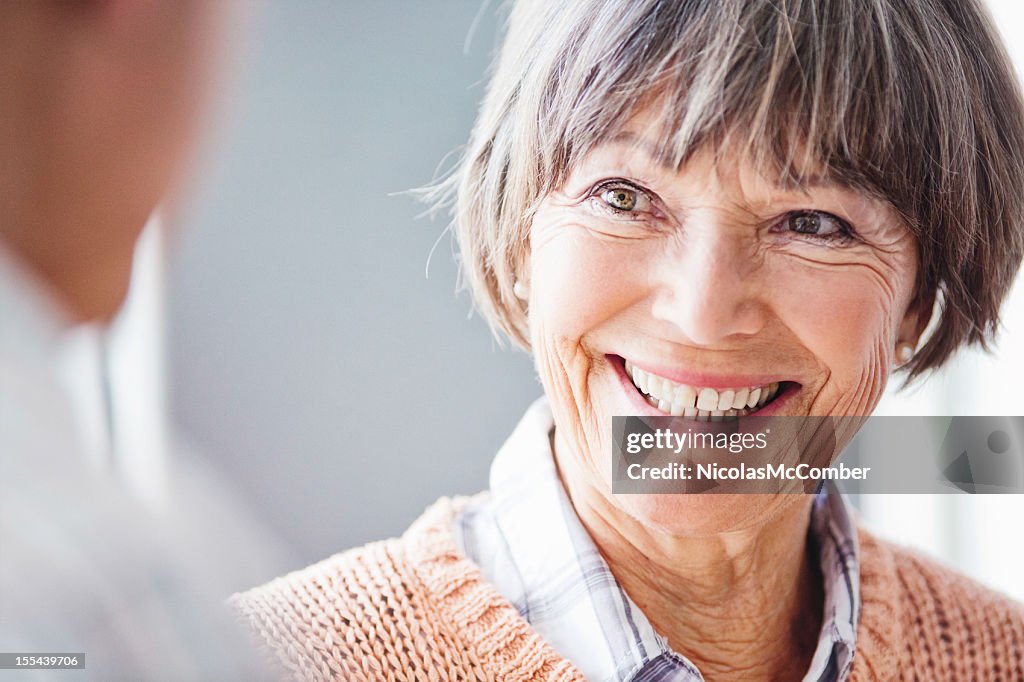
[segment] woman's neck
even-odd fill
[[[816,554],[807,549],[811,496],[802,496],[759,527],[704,537],[676,537],[640,523],[580,476],[565,474],[559,464],[560,473],[576,511],[619,583],[673,650],[687,656],[709,680],[752,679],[801,679],[809,667],[819,637],[823,610],[822,584]]]

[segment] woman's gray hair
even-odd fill
[[[924,309],[937,297],[938,320],[926,343],[907,366],[910,378],[944,363],[959,346],[973,342],[985,347],[998,327],[999,310],[1024,256],[1024,105],[1013,68],[984,9],[973,0],[521,0],[512,7],[506,36],[469,143],[455,171],[427,195],[440,205],[451,202],[464,275],[488,323],[524,346],[528,345],[524,302],[513,294],[513,283],[528,257],[529,229],[535,207],[597,143],[615,134],[641,106],[661,106],[660,126],[655,135],[660,160],[679,167],[698,150],[738,146],[758,167],[800,188],[812,171],[890,203],[917,237],[919,264],[914,303]]]

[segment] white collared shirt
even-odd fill
[[[480,567],[483,574],[558,653],[575,664],[588,680],[615,682],[662,680],[696,682],[704,679],[693,663],[671,649],[619,584],[576,515],[556,471],[549,435],[554,423],[549,406],[543,397],[531,406],[492,463],[489,497],[465,510],[455,520],[456,538],[464,554]],[[829,480],[813,501],[810,532],[819,551],[824,591],[824,615],[819,641],[804,682],[837,682],[847,679],[852,662],[859,611],[858,550],[855,529],[844,497]]]
[[[172,517],[159,518],[137,500],[106,467],[97,467],[92,448],[109,442],[109,438],[91,438],[104,430],[101,372],[70,372],[82,380],[67,382],[68,363],[86,362],[99,347],[82,326],[75,327],[36,276],[0,245],[0,652],[85,654],[85,679],[264,679],[258,660],[234,628],[220,600],[246,583],[232,581],[209,547],[213,542],[231,552],[231,560],[241,564],[252,557],[244,536],[219,513],[224,509],[206,502],[220,493],[195,489],[202,479],[191,475],[176,503],[205,511],[200,527],[178,507]]]

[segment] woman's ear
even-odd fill
[[[897,344],[910,344],[911,348],[916,348],[921,337],[927,328],[933,314],[933,310],[936,298],[936,291],[932,289],[915,300],[908,308],[899,326]]]

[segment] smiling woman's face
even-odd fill
[[[917,266],[914,236],[885,202],[828,182],[810,182],[804,190],[782,187],[734,155],[699,152],[678,171],[657,164],[644,141],[645,121],[641,115],[579,163],[562,187],[545,198],[536,211],[530,234],[529,327],[535,362],[556,419],[556,446],[563,475],[610,494],[611,416],[678,414],[700,417],[716,413],[795,415],[867,415],[874,409],[889,378],[897,339],[915,340],[918,318],[909,312]],[[683,534],[743,527],[785,506],[787,496],[759,496],[738,508],[730,495],[623,495],[618,502],[640,520]]]

